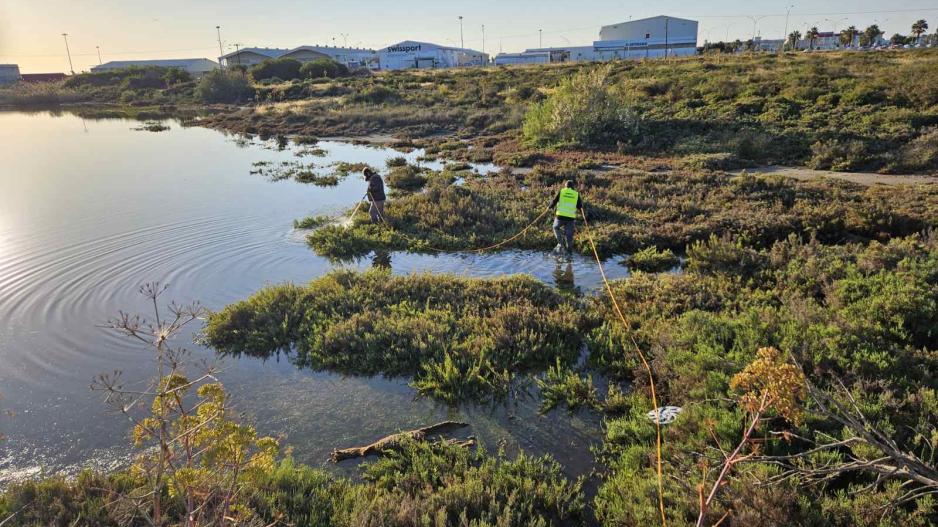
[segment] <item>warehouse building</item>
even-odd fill
[[[210,71],[218,68],[219,64],[207,58],[195,58],[191,59],[177,59],[143,60],[111,61],[91,68],[91,71],[96,73],[124,69],[134,67],[151,67],[174,68],[182,69],[194,77],[199,77]]]
[[[608,61],[606,60],[655,58],[669,56],[684,56],[696,54],[698,25],[696,21],[661,15],[654,17],[604,26],[600,30],[600,40],[593,42],[592,46],[576,46],[529,49],[518,55],[539,54],[549,53],[551,62]],[[496,63],[501,62],[496,56]]]
[[[234,66],[242,66],[249,67],[260,63],[266,60],[277,58],[290,51],[290,49],[249,47],[247,48],[241,48],[233,52],[223,55],[218,59],[222,67],[228,68]]]
[[[0,64],[0,85],[16,83],[21,79],[20,71],[18,65],[14,64]]]
[[[224,68],[238,65],[249,67],[270,59],[283,58],[291,58],[303,63],[325,58],[330,59],[345,65],[352,69],[365,67],[372,69],[378,69],[378,56],[375,50],[359,48],[320,46],[310,46],[304,45],[292,49],[272,48],[244,48],[220,57],[220,62]]]
[[[500,53],[494,58],[495,65],[535,64],[546,64],[551,62],[550,57],[550,53],[546,52],[535,52],[532,50],[521,53]]]
[[[464,48],[452,47],[417,41],[404,41],[378,50],[380,69],[385,70],[394,70],[414,68],[440,68],[478,66],[486,65],[489,61],[488,55],[478,51]]]
[[[297,59],[301,62],[307,62],[314,59],[310,58],[317,54],[331,59],[347,66],[351,69],[361,68],[378,69],[379,65],[379,61],[377,51],[370,49],[342,47],[318,46],[301,46],[286,52],[283,56]]]

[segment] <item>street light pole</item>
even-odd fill
[[[539,35],[539,48],[543,48],[542,35],[542,29],[538,29]]]
[[[460,31],[460,47],[464,49],[465,47],[464,43],[463,22],[463,16],[459,16],[458,19],[459,19]]]
[[[482,37],[482,52],[484,55],[485,51],[485,25],[483,24],[481,25]]]
[[[790,5],[787,9],[786,13],[785,26],[783,37],[782,45],[780,47],[780,54],[784,51],[785,45],[788,40],[788,32],[789,18],[791,10],[795,5]]]
[[[73,75],[75,74],[73,66],[69,48],[67,40],[67,33],[62,33],[65,43],[70,70],[71,74]]]
[[[99,65],[103,64],[102,63],[101,55],[100,50],[100,46],[96,46],[97,53],[99,60]]]
[[[216,24],[217,37],[219,48],[219,61],[221,61],[224,54],[222,42],[220,34],[220,26]]]

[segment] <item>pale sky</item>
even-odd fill
[[[699,20],[699,42],[751,38],[754,32],[766,38],[782,38],[788,3],[759,0],[714,0],[710,2],[679,0],[640,1],[590,0],[486,0],[455,2],[420,0],[291,0],[250,1],[239,0],[0,0],[0,63],[16,63],[24,73],[69,71],[62,33],[67,33],[75,71],[85,70],[98,63],[96,46],[100,46],[102,60],[205,57],[217,60],[219,49],[215,26],[220,25],[225,52],[233,51],[235,42],[243,46],[290,47],[333,43],[378,48],[404,40],[420,40],[449,45],[460,45],[459,15],[463,16],[465,47],[482,49],[482,28],[485,24],[485,52],[517,51],[538,46],[538,29],[543,29],[543,46],[589,45],[598,38],[599,26],[661,14]],[[913,21],[923,17],[930,22],[930,33],[938,26],[938,0],[915,0],[904,2],[815,0],[801,3],[795,1],[788,24],[789,32],[815,25],[822,31],[839,30],[851,24],[861,29],[876,21],[889,36],[896,32],[907,34]]]

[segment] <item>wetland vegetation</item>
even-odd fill
[[[790,164],[822,169],[906,173],[934,173],[938,168],[938,66],[938,50],[926,49],[869,53],[710,55],[664,61],[623,61],[604,66],[582,64],[503,68],[381,72],[373,75],[270,77],[258,70],[262,83],[246,72],[216,72],[197,81],[171,71],[141,68],[116,72],[77,75],[59,83],[0,88],[0,105],[24,107],[48,104],[107,104],[168,109],[214,105],[214,110],[201,123],[230,131],[263,135],[346,136],[392,134],[405,143],[431,147],[431,151],[466,160],[498,160],[529,165],[558,152],[592,152],[593,157],[631,163],[646,158],[674,167],[729,168],[770,164]],[[551,115],[552,107],[578,108],[568,115]],[[217,104],[252,102],[245,108]],[[564,130],[575,135],[559,136],[549,130]],[[579,106],[563,104],[565,97]]]
[[[191,509],[232,513],[244,525],[614,525],[658,524],[660,497],[672,525],[934,526],[938,501],[938,189],[935,184],[865,186],[832,179],[800,180],[726,171],[755,164],[786,163],[838,170],[933,172],[938,168],[938,54],[931,49],[906,52],[698,57],[673,61],[395,73],[366,76],[303,76],[289,82],[244,83],[233,76],[198,83],[143,73],[42,88],[61,102],[118,98],[148,104],[208,103],[207,85],[255,99],[252,107],[222,107],[204,124],[250,134],[314,136],[392,132],[402,147],[425,147],[425,156],[535,168],[477,175],[456,164],[430,172],[399,158],[389,160],[387,225],[372,225],[363,210],[346,227],[320,215],[297,221],[315,252],[336,259],[358,258],[374,251],[470,251],[512,236],[539,217],[563,180],[576,179],[599,255],[629,254],[626,264],[637,273],[608,285],[622,309],[621,318],[604,290],[573,296],[525,276],[477,279],[446,275],[335,271],[303,285],[275,284],[207,316],[203,338],[222,355],[262,357],[284,354],[298,367],[358,376],[404,377],[417,393],[451,406],[509,399],[516,380],[533,379],[543,412],[578,412],[602,418],[603,441],[595,450],[596,469],[588,481],[570,479],[555,460],[437,441],[404,441],[351,479],[294,463],[276,440],[260,437],[228,411],[220,384],[193,392],[215,410],[211,437],[233,445],[213,459],[192,459],[192,470],[153,482],[153,434],[139,433],[140,459],[130,471],[18,483],[0,495],[0,520],[13,525],[136,524],[151,516],[154,495],[164,500],[166,523],[181,523]],[[674,422],[661,426],[663,480],[658,481],[652,387],[659,403],[683,408]],[[545,222],[511,242],[510,248],[547,250],[556,242]],[[170,419],[161,402],[186,381],[172,376],[154,401],[155,419]],[[26,95],[14,89],[0,90],[7,105]],[[338,178],[363,168],[352,164],[334,167]],[[576,249],[591,253],[581,230]],[[233,487],[211,483],[220,472]],[[650,377],[638,355],[649,358]]]

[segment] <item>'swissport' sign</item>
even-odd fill
[[[387,52],[392,53],[407,53],[419,51],[421,50],[421,45],[417,44],[417,45],[391,46],[386,49]]]

